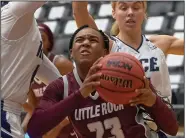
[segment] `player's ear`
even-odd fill
[[[112,9],[112,16],[115,20],[116,16],[115,18],[116,14],[115,16],[115,10]]]

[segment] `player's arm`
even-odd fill
[[[64,75],[72,71],[74,67],[73,68],[73,63],[65,57],[61,55],[56,55],[53,61],[54,64],[62,75]]]
[[[61,78],[61,75],[59,71],[58,70],[50,60],[44,55],[43,56],[43,61],[39,68],[37,72],[36,77],[37,78],[45,84],[47,85],[51,82],[59,78],[60,76]]]
[[[88,2],[78,1],[73,1],[72,4],[73,12],[73,16],[76,22],[76,24],[78,28],[84,25],[87,25],[95,29],[99,29],[98,28],[93,18],[89,13],[87,8],[88,4]],[[109,50],[110,51],[112,47],[113,43],[113,40],[110,39],[109,46],[110,47]]]
[[[33,23],[34,16],[34,12],[46,2],[43,1],[41,2],[9,2],[7,6],[8,6],[7,9],[3,9],[1,15],[1,35],[5,38],[9,40],[16,40],[22,37],[28,32],[31,27]]]
[[[21,125],[25,133],[27,132],[27,125],[32,115],[34,108],[28,103],[24,103],[26,104],[23,104],[24,111],[26,112],[26,116],[25,116]]]
[[[71,112],[77,108],[78,108],[78,104],[76,103],[80,103],[83,99],[82,95],[81,94],[79,91],[75,92],[63,100],[63,82],[60,78],[48,85],[40,102],[39,105],[34,112],[28,124],[28,134],[32,137],[36,137],[41,136],[43,135],[56,126],[63,120],[64,120],[66,116],[68,116]]]
[[[78,27],[78,28],[84,25],[88,25],[93,28],[98,29],[96,24],[95,23],[94,19],[93,18],[89,13],[87,8],[88,4],[88,2],[73,1],[72,3],[73,11],[73,15],[75,20]]]
[[[23,129],[26,134],[27,130],[27,126],[30,119],[32,115],[34,110],[37,106],[38,105],[38,101],[32,89],[31,88],[28,94],[28,102],[27,102],[24,104],[23,105],[24,111],[27,112],[27,113],[21,125],[22,125]],[[54,128],[48,132],[42,137],[44,138],[56,138],[59,134],[61,130],[64,127],[69,123],[69,120],[68,119],[64,119],[66,120],[61,121],[59,125],[58,125]]]
[[[37,100],[32,90],[30,88],[28,95],[28,102],[26,102],[26,103],[22,105],[24,109],[25,113],[26,111],[27,113],[21,125],[23,128],[24,132],[28,131],[27,130],[27,125],[32,115],[34,110],[37,105]]]
[[[176,119],[176,116],[173,110],[168,107],[162,100],[159,96],[157,96],[155,104],[150,108],[146,107],[145,108],[146,110],[154,120],[158,127],[159,128],[166,133],[170,135],[175,136],[177,134],[178,130],[178,123]]]
[[[32,113],[26,113],[26,116],[25,116],[23,121],[21,125],[24,131],[25,134],[27,131],[27,125],[32,115]]]
[[[58,124],[58,125],[48,132],[47,131],[47,135],[46,133],[42,138],[57,138],[57,137],[60,133],[63,128],[70,123],[68,119],[66,117],[64,120],[59,123],[61,124]]]
[[[77,109],[79,105],[78,103],[81,103],[84,99],[84,98],[88,97],[91,92],[95,91],[95,88],[101,84],[98,80],[99,79],[101,75],[100,73],[96,73],[95,70],[99,71],[98,70],[102,67],[101,66],[100,64],[98,64],[102,57],[96,61],[90,69],[80,89],[75,92],[67,97],[67,98],[63,99],[64,91],[64,85],[62,79],[60,78],[48,85],[46,89],[38,107],[34,112],[33,115],[28,124],[28,134],[32,137],[37,137],[41,136],[53,128],[57,125],[76,109]]]
[[[162,50],[165,54],[171,54],[180,55],[184,55],[184,40],[182,39],[177,38],[173,36],[165,35],[154,35],[150,37],[149,40]]]
[[[76,22],[76,24],[78,28],[84,25],[88,25],[93,28],[98,29],[98,28],[93,18],[89,13],[87,8],[88,4],[88,2],[78,1],[73,1],[72,4],[73,12],[73,16]],[[109,46],[109,52],[111,49],[113,44],[113,40],[110,39]]]
[[[138,92],[138,96],[134,98],[130,101],[131,106],[134,106],[139,105],[145,108],[145,109],[150,115],[150,116],[161,130],[170,135],[176,136],[178,129],[178,123],[176,119],[176,116],[172,109],[169,108],[156,93],[156,92],[152,85],[150,84],[148,79],[144,78],[145,86],[145,88],[135,90],[137,94]]]

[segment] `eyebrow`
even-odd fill
[[[83,38],[87,36],[93,38],[99,39],[100,38],[94,35],[81,35],[83,36],[79,36],[74,39],[76,40],[80,38]]]
[[[125,4],[127,3],[123,1],[119,1],[118,4],[121,5]],[[136,4],[140,3],[140,4],[144,1],[137,1],[132,4]]]
[[[134,4],[139,4],[137,3],[142,4],[142,1],[138,1],[134,2]]]

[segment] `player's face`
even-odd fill
[[[84,28],[84,29],[77,33],[77,34],[74,39],[73,45],[71,53],[71,56],[76,63],[77,64],[82,64],[86,63],[87,65],[88,66],[93,64],[97,59],[106,54],[106,49],[104,48],[104,44],[103,39],[100,33],[93,29],[89,28]]]
[[[116,2],[114,7],[113,8],[113,12],[112,10],[113,17],[116,21],[118,25],[120,30],[131,31],[132,31],[136,30],[137,31],[141,30],[141,27],[146,15],[145,13],[145,9],[143,3],[144,2],[135,1],[133,2]]]
[[[48,50],[49,46],[50,48],[50,43],[48,35],[43,31],[41,29],[40,31],[43,43],[43,50],[44,54],[48,54],[49,51]]]

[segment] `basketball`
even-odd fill
[[[139,89],[144,87],[144,77],[145,73],[141,64],[139,60],[138,60],[133,56],[129,54],[125,53],[113,53],[104,57],[100,62],[102,65],[102,67],[100,71],[102,74],[100,78],[100,86],[96,88],[96,89],[99,94],[105,101],[110,102],[116,104],[128,104],[129,101],[133,98],[137,96],[137,94],[134,89]]]

